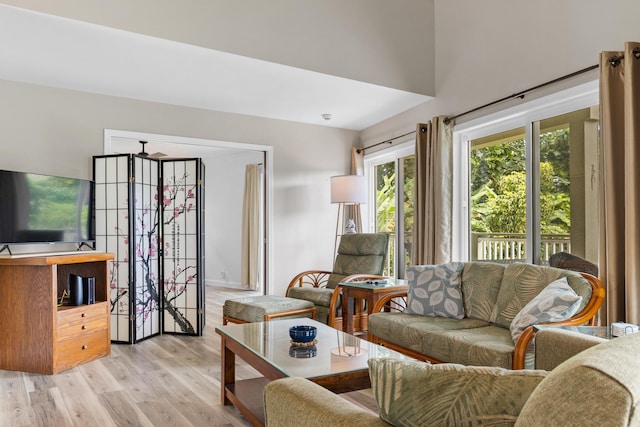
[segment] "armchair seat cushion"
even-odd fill
[[[293,287],[289,289],[287,296],[291,298],[301,299],[306,300],[312,303],[317,306],[328,307],[330,306],[332,295],[334,291],[333,289],[320,288],[306,287]]]

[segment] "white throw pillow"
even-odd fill
[[[582,301],[582,297],[577,295],[568,283],[565,276],[556,280],[543,289],[541,292],[522,308],[520,312],[515,316],[510,326],[511,335],[514,342],[517,342],[523,331],[528,327],[535,324],[547,322],[554,322],[566,320],[578,312]]]

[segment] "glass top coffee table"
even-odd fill
[[[284,377],[304,377],[336,393],[340,393],[370,388],[367,362],[369,358],[388,357],[412,360],[414,359],[397,352],[350,335],[311,319],[283,319],[266,322],[239,324],[232,324],[216,327],[216,331],[221,337],[221,396],[223,405],[234,404],[252,424],[258,426],[264,426],[263,389],[267,382]],[[288,328],[295,325],[312,325],[318,329],[316,345],[303,347],[291,345]],[[235,359],[237,355],[265,377],[235,381]]]

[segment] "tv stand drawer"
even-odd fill
[[[67,327],[77,323],[82,323],[95,318],[104,317],[109,315],[107,310],[108,306],[108,302],[99,302],[94,304],[69,307],[62,307],[58,309],[57,316],[57,324],[58,328]]]
[[[57,355],[56,372],[62,371],[100,357],[108,355],[110,351],[109,329],[105,328],[97,331],[69,339],[58,340],[57,347]]]

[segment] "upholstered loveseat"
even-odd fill
[[[503,368],[467,366],[455,364],[431,364],[390,359],[370,359],[369,366],[373,394],[380,414],[376,415],[304,378],[286,378],[271,382],[264,388],[266,427],[321,426],[461,426],[465,425],[520,426],[640,426],[640,357],[640,333],[605,341],[577,333],[546,329],[539,334],[540,341],[536,347],[536,357],[551,363],[552,370],[507,370]]]
[[[522,263],[504,264],[481,262],[443,264],[438,266],[413,266],[408,269],[409,288],[406,307],[401,311],[392,310],[385,312],[392,297],[380,299],[369,318],[368,324],[370,341],[389,347],[418,359],[435,363],[446,362],[468,365],[493,366],[514,369],[524,369],[527,349],[535,333],[532,325],[538,323],[551,323],[563,325],[595,324],[595,317],[604,297],[604,289],[601,282],[591,275],[549,267]]]

